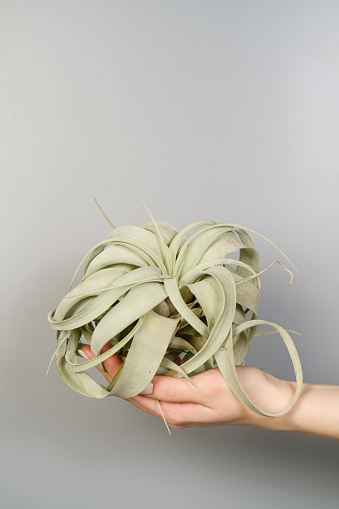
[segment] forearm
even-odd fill
[[[339,440],[339,387],[337,386],[304,383],[300,396],[296,404],[288,413],[281,417],[265,417],[257,415],[252,412],[247,415],[247,425],[274,430],[279,430],[312,434],[320,436]],[[296,389],[296,383],[288,381],[281,380],[276,389],[276,393],[270,404],[273,409],[268,411],[277,412],[287,405],[291,400]]]

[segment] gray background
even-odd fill
[[[46,381],[43,376],[55,346],[55,336],[45,317],[66,291],[75,268],[85,252],[110,231],[92,199],[94,194],[115,225],[138,224],[148,217],[127,179],[133,181],[157,219],[165,220],[180,228],[199,218],[244,224],[268,236],[289,255],[301,272],[288,288],[289,277],[277,264],[262,277],[261,317],[304,334],[293,337],[301,358],[306,382],[338,384],[338,159],[339,1],[69,1],[0,1],[1,91],[1,286],[2,290],[1,323],[1,498],[6,508],[133,507],[267,507],[338,507],[338,442],[313,436],[234,427],[174,430],[170,438],[163,423],[118,399],[91,400],[74,393],[59,378],[54,364]],[[245,364],[263,367],[280,378],[293,379],[293,369],[286,350],[278,335],[254,341]],[[280,256],[268,243],[254,237],[263,268]]]

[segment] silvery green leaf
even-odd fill
[[[120,397],[127,398],[133,397],[143,391],[151,381],[164,357],[170,341],[175,334],[178,321],[159,315],[152,311],[148,311],[144,316],[141,326],[135,335],[130,349],[126,359],[123,371],[117,383],[111,393]]]
[[[151,310],[168,296],[162,283],[144,283],[132,288],[121,301],[114,306],[102,319],[97,326],[92,337],[91,347],[94,354],[99,355],[102,348],[106,343],[118,333],[125,329],[129,325]]]
[[[281,412],[274,414],[266,412],[253,403],[242,387],[238,378],[234,362],[233,349],[232,332],[231,330],[224,343],[215,354],[216,359],[220,370],[229,386],[234,393],[245,406],[254,412],[260,415],[276,417],[284,415],[294,406],[300,394],[302,388],[303,378],[302,370],[300,360],[294,344],[288,333],[280,326],[274,323],[261,320],[252,320],[238,326],[233,332],[235,336],[249,327],[255,327],[262,324],[271,326],[278,331],[285,343],[291,357],[296,376],[297,387],[293,398],[289,405]]]

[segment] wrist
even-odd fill
[[[339,386],[303,383],[300,395],[293,407],[284,416],[274,417],[261,416],[249,410],[243,405],[234,424],[258,427],[264,429],[306,433],[339,440]],[[278,379],[269,374],[256,369],[257,368],[238,371],[240,381],[245,391],[256,406],[269,413],[280,413],[290,404],[296,391],[297,386],[296,382]]]
[[[290,403],[296,391],[296,382],[286,380],[278,379],[267,373],[261,372],[262,376],[262,383],[257,386],[251,385],[250,387],[244,388],[252,401],[261,409],[266,412],[276,414],[282,412]],[[240,424],[241,425],[257,427],[265,429],[281,431],[293,431],[295,428],[295,423],[293,417],[293,413],[294,407],[288,412],[282,416],[274,417],[262,416],[244,407],[244,409]]]
[[[304,383],[302,389],[300,396],[296,404],[287,415],[289,422],[292,431],[311,434],[326,438],[339,439],[339,386],[320,384]]]

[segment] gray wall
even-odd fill
[[[339,5],[338,1],[192,1],[42,1],[1,0],[0,4],[1,90],[1,260],[2,264],[1,439],[1,496],[6,508],[137,507],[236,507],[337,507],[339,442],[316,437],[246,428],[175,429],[170,438],[163,423],[118,399],[90,400],[72,392],[59,378],[54,364],[46,381],[43,376],[55,346],[55,336],[45,317],[66,291],[75,268],[85,252],[110,230],[93,201],[94,194],[115,225],[137,224],[148,217],[127,179],[137,186],[155,217],[181,227],[200,218],[244,224],[273,239],[291,258],[301,272],[288,288],[289,277],[277,264],[262,277],[261,317],[304,334],[294,339],[301,358],[306,382],[338,384],[338,157]],[[292,364],[279,336],[255,340],[245,364],[263,367],[280,378],[293,379]],[[256,237],[262,268],[281,256],[269,245]]]

